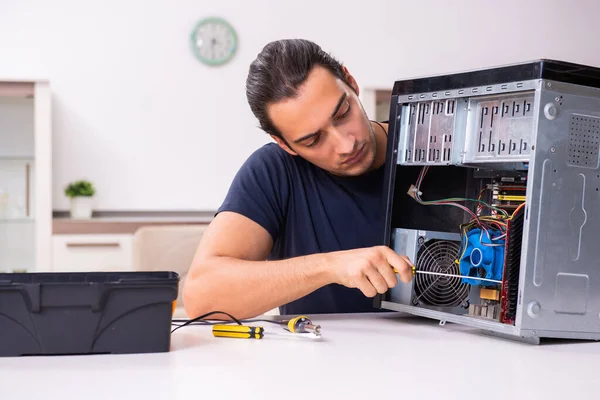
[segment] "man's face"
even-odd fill
[[[376,153],[376,141],[371,125],[357,96],[358,89],[353,78],[348,74],[348,80],[352,88],[324,68],[317,66],[312,70],[307,79],[300,88],[297,98],[283,100],[268,107],[268,113],[272,121],[286,141],[274,137],[280,146],[290,154],[297,155],[335,175],[346,176],[356,176],[364,173],[372,167]]]

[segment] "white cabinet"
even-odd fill
[[[52,175],[51,104],[51,95],[49,83],[45,81],[5,80],[0,79],[0,272],[28,271],[26,272],[47,271],[51,269],[52,206],[51,179]]]
[[[76,272],[152,270],[173,270],[183,275],[187,272],[201,237],[212,217],[212,212],[210,216],[190,217],[157,217],[97,216],[88,220],[75,220],[67,217],[54,219],[53,225],[52,271]]]
[[[53,240],[53,270],[56,272],[86,272],[109,271],[125,271],[132,270],[132,262],[133,258],[132,251],[133,236],[128,234],[78,234],[74,235],[54,235]]]

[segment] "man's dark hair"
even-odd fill
[[[335,76],[347,83],[342,64],[316,44],[308,40],[300,39],[286,39],[272,42],[266,45],[251,64],[246,82],[246,94],[249,105],[253,113],[258,120],[261,128],[266,132],[278,137],[283,138],[268,116],[267,109],[268,104],[296,96],[298,88],[307,78],[313,67],[319,65],[327,69]]]

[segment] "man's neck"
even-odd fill
[[[387,141],[388,123],[381,123],[382,126],[375,122],[371,122],[372,128],[374,132],[376,141],[376,156],[375,160],[373,164],[373,169],[377,169],[384,164],[386,159]]]

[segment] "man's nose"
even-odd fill
[[[355,139],[353,135],[344,132],[339,130],[335,130],[333,135],[335,142],[335,151],[340,155],[351,155],[355,148]]]

